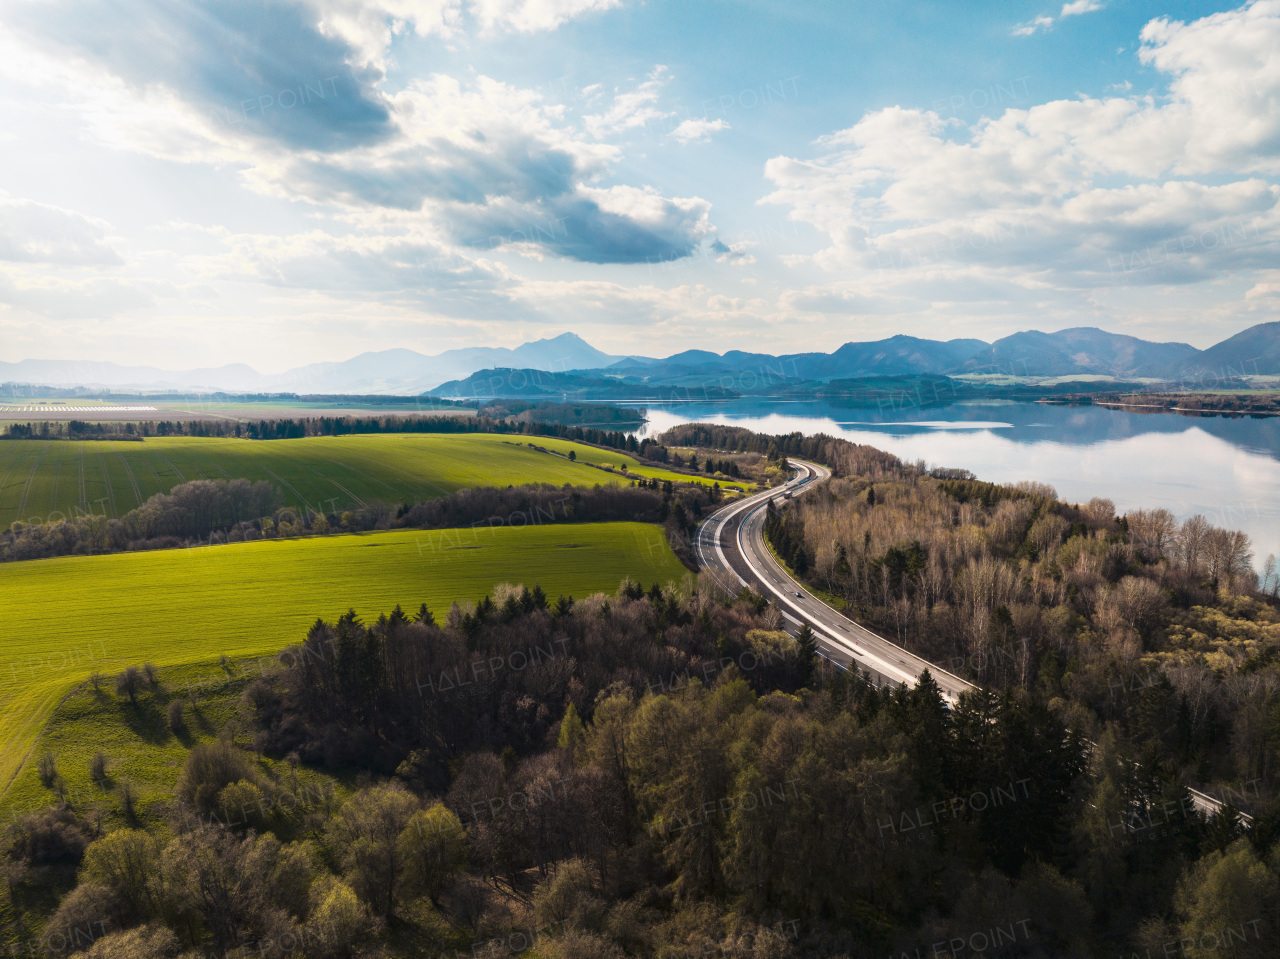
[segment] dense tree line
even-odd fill
[[[243,423],[224,420],[113,422],[94,423],[49,421],[10,424],[0,437],[10,439],[135,439],[166,436],[229,437],[257,440],[276,440],[320,436],[418,433],[439,434],[484,433],[554,437],[632,453],[659,462],[667,462],[667,448],[652,439],[637,440],[632,432],[536,420],[466,416],[384,415],[380,416],[323,416],[269,419]]]
[[[804,528],[796,513],[792,511],[782,513],[771,500],[767,503],[764,533],[767,541],[778,557],[798,575],[803,576],[810,570],[811,562],[804,538]]]
[[[761,434],[744,428],[711,424],[694,423],[677,425],[660,435],[659,440],[668,446],[693,447],[709,451],[764,454],[771,460],[779,460],[789,456],[825,464],[839,474],[872,476],[896,475],[908,469],[895,456],[874,448],[821,434],[810,436],[797,432],[784,435]]]
[[[130,423],[90,422],[71,420],[64,423],[45,421],[38,423],[13,423],[0,435],[0,439],[54,439],[89,440],[100,439],[140,441],[142,437]]]
[[[478,410],[480,415],[496,419],[512,417],[521,422],[543,422],[599,428],[609,425],[625,426],[632,428],[640,426],[646,420],[646,410],[641,407],[625,407],[595,403],[556,403],[527,401],[501,400],[482,406]]]
[[[738,463],[731,459],[716,459],[709,457],[703,463],[702,469],[709,473],[720,473],[733,478],[742,478],[743,474]],[[698,466],[695,459],[689,463],[690,468],[696,470]]]
[[[630,521],[662,524],[676,553],[684,556],[697,522],[721,501],[719,485],[675,484],[671,481],[638,478],[628,486],[613,485],[584,488],[532,484],[520,487],[463,489],[440,499],[401,508],[377,522],[375,511],[345,514],[349,527],[372,522],[371,528],[406,528],[437,529],[538,525],[561,522],[603,522]]]
[[[816,459],[825,458],[825,449],[832,441],[831,437],[824,435],[806,436],[799,432],[777,436],[756,433],[745,428],[699,423],[677,425],[664,433],[661,438],[667,445],[739,452],[767,453],[771,448],[785,455]]]
[[[291,760],[271,765],[232,745],[232,732],[190,750],[164,819],[149,826],[95,824],[67,804],[27,816],[7,831],[3,853],[12,893],[24,902],[51,886],[61,890],[39,937],[37,954],[108,959],[169,959],[248,954],[270,957],[409,956],[442,949],[557,959],[714,955],[748,959],[949,955],[1033,959],[1102,956],[1274,956],[1280,927],[1277,835],[1257,827],[1243,837],[1229,815],[1204,820],[1169,763],[1131,764],[1112,738],[1090,747],[1070,719],[1036,690],[983,691],[948,709],[928,675],[913,689],[885,688],[810,660],[759,597],[624,582],[614,596],[550,599],[539,588],[507,587],[438,618],[429,610],[318,623],[243,695],[258,751]],[[328,768],[354,784],[343,797],[299,784],[300,768],[319,784]]]
[[[513,748],[520,756],[539,751],[571,702],[579,715],[589,716],[598,693],[613,686],[641,694],[650,686],[715,676],[730,661],[755,648],[758,637],[746,634],[762,625],[760,614],[750,605],[688,601],[680,590],[627,582],[616,597],[575,602],[572,597],[548,598],[539,588],[503,589],[467,608],[456,604],[440,618],[424,607],[408,616],[398,609],[367,626],[350,613],[334,623],[316,622],[302,645],[281,655],[290,664],[285,697],[271,706],[261,747],[277,756],[295,751],[305,760],[333,766],[362,765],[390,774],[412,756],[415,775],[438,786],[446,781],[449,761],[474,751]],[[752,675],[767,688],[795,688],[787,653],[791,642],[781,635],[772,670]]]
[[[142,506],[117,519],[96,513],[37,524],[16,522],[0,533],[0,562],[56,556],[208,545],[273,537],[410,528],[429,529],[539,525],[548,523],[634,521],[663,524],[677,553],[683,553],[694,525],[719,499],[720,488],[640,479],[626,486],[618,484],[577,487],[538,484],[501,488],[467,488],[425,503],[393,505],[381,504],[330,513],[285,507],[278,492],[266,481],[230,480],[197,480],[175,486],[169,493],[154,494]]]
[[[98,513],[34,524],[17,521],[0,533],[0,561],[34,559],[62,555],[110,552],[133,549],[172,548],[197,542],[222,542],[258,538],[276,529],[272,517],[284,510],[278,493],[267,481],[229,480],[198,480],[180,484],[168,492],[153,495],[141,506],[116,519]]]
[[[1082,505],[1065,503],[1045,484],[996,485],[953,471],[926,471],[901,464],[867,474],[848,473],[768,514],[766,532],[775,552],[813,585],[842,599],[857,619],[941,666],[992,688],[1033,690],[1078,713],[1092,740],[1113,732],[1130,759],[1149,757],[1175,765],[1182,780],[1229,791],[1256,812],[1280,789],[1280,608],[1274,560],[1261,581],[1253,570],[1250,543],[1244,533],[1215,527],[1199,515],[1179,523],[1167,510],[1136,510],[1118,517],[1111,502],[1099,498]]]

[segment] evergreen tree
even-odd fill
[[[583,738],[585,733],[583,725],[572,702],[570,702],[560,725],[558,740],[558,747],[572,750]]]
[[[803,623],[796,637],[797,647],[797,658],[795,672],[796,685],[801,688],[807,687],[811,683],[816,663],[817,653],[817,644],[815,635],[808,623]]]

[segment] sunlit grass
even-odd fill
[[[0,564],[0,791],[9,784],[59,703],[95,670],[108,674],[146,662],[167,666],[267,655],[300,641],[317,616],[332,620],[351,607],[364,616],[375,616],[399,604],[412,611],[424,602],[441,617],[454,600],[476,600],[501,582],[539,583],[551,597],[615,590],[624,576],[665,583],[685,574],[658,526],[637,523],[594,524],[387,532],[260,541],[190,549],[63,558]]]
[[[427,501],[466,487],[522,485],[528,483],[583,486],[629,482],[627,475],[685,482],[713,482],[647,465],[624,453],[551,438],[476,434],[375,434],[262,441],[223,438],[157,437],[142,442],[21,440],[0,442],[0,529],[15,521],[44,522],[85,512],[118,517],[140,505],[146,498],[189,480],[241,478],[271,482],[290,506],[328,512],[380,502],[395,503]]]

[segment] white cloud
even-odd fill
[[[1280,297],[1280,269],[1259,271],[1257,281],[1245,294],[1245,299],[1250,300]]]
[[[992,297],[994,289],[1043,291],[1151,284],[1188,284],[1264,268],[1280,257],[1280,126],[1280,115],[1264,105],[1280,97],[1280,2],[1269,0],[1188,24],[1153,21],[1143,32],[1143,59],[1171,77],[1168,99],[1128,97],[1055,101],[976,122],[966,130],[931,113],[894,107],[865,115],[858,124],[819,140],[826,152],[811,161],[777,156],[765,168],[776,189],[765,201],[788,206],[791,218],[817,227],[830,241],[815,262],[832,270],[867,269],[886,290],[900,282],[943,281],[951,297]]]
[[[44,204],[0,196],[0,261],[27,262],[79,266],[116,266],[124,262],[107,241],[108,226],[104,223],[75,212]]]
[[[738,266],[748,266],[756,263],[756,257],[748,251],[754,244],[749,241],[732,242],[726,243],[718,239],[713,239],[707,248],[715,256],[716,262]]]
[[[922,310],[927,305],[919,299],[876,295],[869,295],[861,291],[856,284],[844,282],[785,291],[780,298],[782,308],[790,311],[840,315],[871,315],[900,314]]]
[[[1049,28],[1053,25],[1054,21],[1053,17],[1043,16],[1038,16],[1032,20],[1014,27],[1013,34],[1016,36],[1029,36],[1034,34],[1040,30]]]
[[[499,27],[523,33],[551,30],[572,19],[591,13],[607,10],[621,5],[621,0],[472,0],[471,9],[480,24],[487,29]]]
[[[668,135],[683,144],[710,139],[710,134],[732,128],[724,119],[708,120],[704,119],[688,119],[683,121]]]
[[[359,53],[358,63],[385,71],[385,56],[393,39],[410,31],[421,37],[436,35],[451,37],[461,29],[462,0],[311,0],[325,31],[341,37]]]
[[[12,308],[56,319],[100,319],[153,304],[155,300],[154,289],[166,284],[143,283],[112,277],[91,277],[74,279],[45,275],[35,275],[0,269],[0,302]]]
[[[1100,0],[1070,0],[1062,6],[1057,19],[1059,20],[1101,10],[1104,5]],[[1030,36],[1042,30],[1050,30],[1056,21],[1054,17],[1046,15],[1040,15],[1025,23],[1017,25],[1012,32],[1014,36]]]
[[[1164,122],[1157,127],[1176,125],[1175,149],[1186,154],[1173,165],[1179,173],[1207,172],[1222,166],[1254,172],[1280,173],[1280,110],[1275,109],[1280,89],[1280,0],[1257,0],[1239,10],[1215,14],[1190,23],[1154,20],[1142,30],[1141,61],[1172,77],[1170,85],[1171,102],[1156,112]]]
[[[616,92],[610,107],[603,113],[584,116],[585,128],[596,137],[601,138],[644,126],[651,122],[668,118],[672,114],[654,106],[670,76],[667,67],[658,64],[643,81],[631,90]]]
[[[1104,5],[1100,0],[1070,0],[1070,2],[1065,3],[1062,8],[1059,17],[1063,18],[1097,11],[1102,9]]]
[[[662,286],[652,280],[631,285],[599,280],[529,280],[522,283],[512,295],[515,300],[535,305],[550,315],[591,316],[595,322],[626,325],[636,329],[639,338],[636,352],[653,354],[653,342],[714,342],[725,328],[741,329],[759,324],[762,317],[781,318],[776,305],[763,298],[728,296],[701,282]],[[654,279],[662,277],[660,267]]]
[[[654,106],[669,75],[660,65],[634,88],[618,92],[605,112],[583,118],[584,129],[566,118],[566,109],[534,92],[480,76],[464,81],[441,75],[427,76],[391,93],[381,89],[381,60],[356,48],[385,42],[345,0],[324,0],[346,25],[341,32],[327,20],[312,22],[299,12],[261,14],[251,0],[232,0],[223,29],[210,38],[187,22],[169,38],[174,49],[153,61],[140,52],[150,41],[132,22],[104,27],[127,48],[104,56],[91,23],[49,40],[26,45],[15,34],[0,35],[0,62],[8,50],[17,56],[2,68],[12,76],[53,86],[77,107],[87,128],[107,145],[174,161],[232,164],[254,191],[303,202],[375,231],[386,225],[433,230],[440,240],[472,247],[503,248],[602,263],[669,259],[690,255],[705,234],[705,210],[691,217],[680,199],[667,200],[662,224],[653,225],[598,205],[594,185],[620,158],[619,148],[604,141],[668,115]],[[412,28],[440,32],[451,28],[457,4],[435,3]],[[277,45],[243,32],[255,26],[289,43],[288,70],[271,60]],[[586,9],[564,4],[530,4],[524,11]],[[242,25],[232,14],[246,3],[253,12]],[[285,76],[317,78],[315,83],[286,85]],[[243,50],[245,58],[224,55],[224,43]],[[409,21],[396,21],[389,31],[410,29]],[[150,10],[164,24],[166,13]],[[83,56],[65,55],[67,45]]]
[[[256,164],[247,174],[258,190],[319,204],[341,204],[348,219],[372,230],[392,226],[434,229],[441,241],[475,249],[510,249],[533,255],[547,253],[586,262],[653,262],[688,256],[709,231],[707,202],[697,198],[665,198],[652,189],[620,185],[602,188],[595,185],[619,156],[618,149],[566,124],[561,106],[546,105],[538,95],[482,76],[466,85],[451,77],[437,76],[416,83],[387,101],[399,133],[395,139],[337,156],[290,156]],[[625,128],[623,112],[613,118]]]

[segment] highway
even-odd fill
[[[766,547],[763,532],[768,501],[775,500],[780,504],[788,497],[799,495],[830,478],[830,470],[817,464],[791,459],[796,475],[785,484],[726,505],[699,526],[695,542],[695,552],[701,567],[720,570],[767,597],[792,624],[809,623],[817,638],[822,655],[848,669],[854,663],[862,670],[870,672],[877,683],[914,685],[922,671],[928,668],[949,704],[957,702],[961,693],[975,688],[972,683],[951,674],[869,630],[820,601],[781,567]]]
[[[815,633],[821,655],[848,670],[853,665],[870,674],[877,685],[889,684],[914,686],[920,674],[928,668],[948,704],[955,704],[962,693],[977,689],[975,685],[952,674],[863,627],[814,596],[776,561],[765,543],[763,528],[770,499],[781,506],[784,501],[812,489],[832,477],[829,469],[818,464],[790,459],[795,475],[783,485],[729,503],[700,523],[693,546],[700,568],[716,570],[766,597],[795,628],[806,621]],[[1198,811],[1209,815],[1222,807],[1222,801],[1192,788],[1191,798]],[[1249,824],[1253,820],[1241,813],[1241,819]]]

